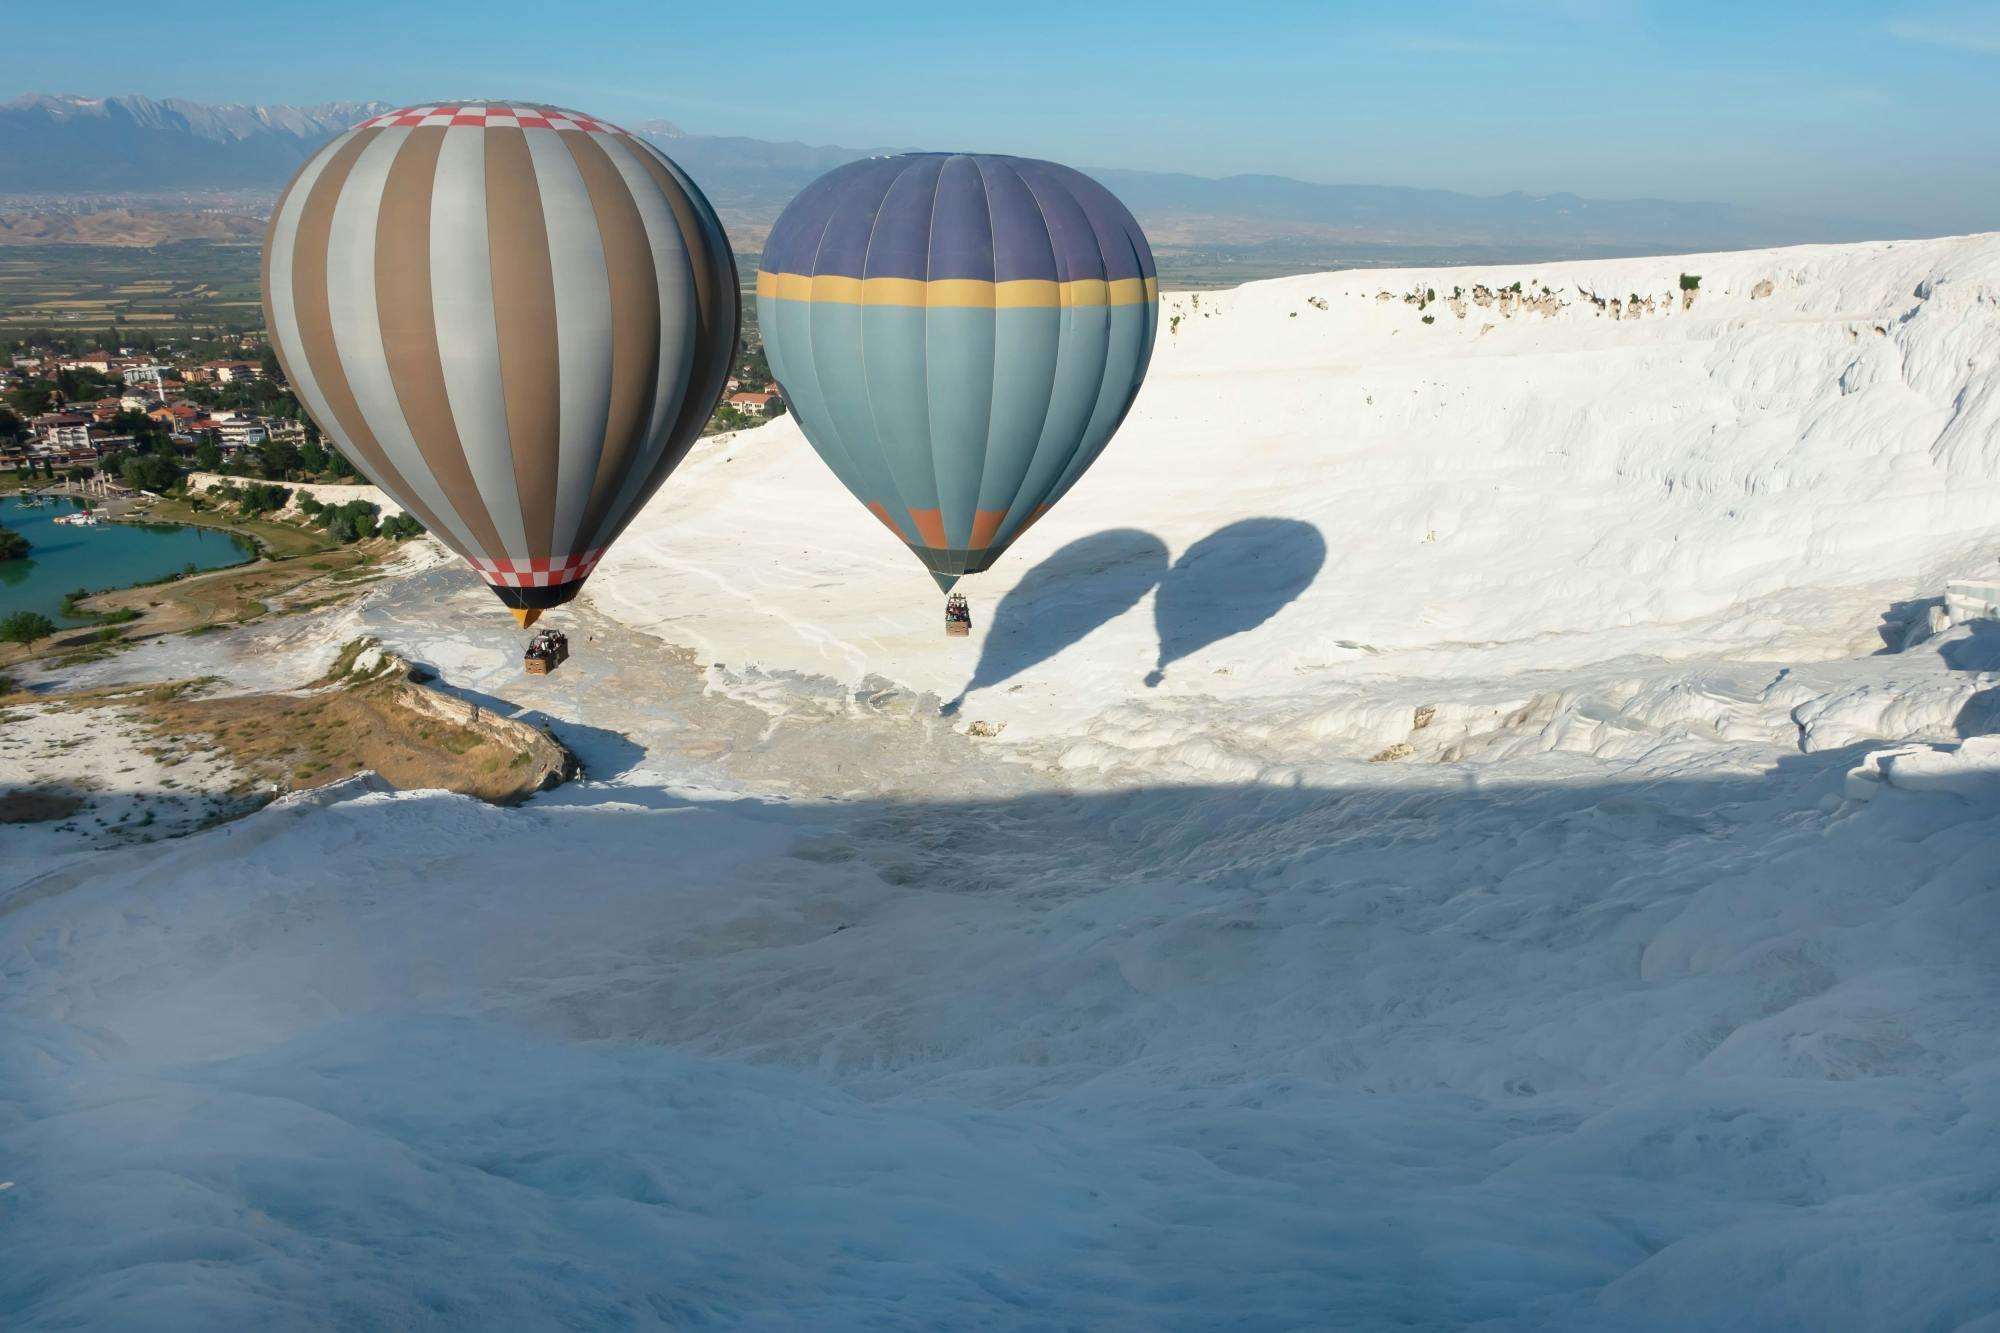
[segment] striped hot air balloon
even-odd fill
[[[587,115],[542,106],[442,104],[411,107],[371,118],[332,140],[309,160],[280,197],[265,238],[263,287],[267,326],[284,371],[312,417],[352,464],[467,560],[523,624],[574,596],[608,547],[684,456],[721,396],[738,337],[740,297],[730,243],[705,197],[673,162],[646,142]]]
[[[757,278],[759,320],[772,371],[808,440],[840,480],[919,557],[945,590],[964,575],[984,570],[1080,478],[1125,418],[1145,374],[1157,327],[1157,276],[1149,245],[1134,218],[1108,190],[1072,168],[1033,159],[969,154],[910,154],[852,162],[817,180],[789,205],[770,232]]]

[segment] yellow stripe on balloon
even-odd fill
[[[971,279],[943,279],[931,281],[886,277],[863,279],[833,275],[811,275],[758,271],[757,295],[776,299],[891,307],[932,308],[1059,308],[1129,305],[1155,301],[1158,295],[1158,278],[1080,279],[1062,283],[1027,279],[999,282]]]

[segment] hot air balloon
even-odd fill
[[[1108,190],[1073,168],[1009,156],[923,153],[866,159],[837,168],[806,188],[785,210],[769,234],[757,279],[759,321],[772,372],[809,442],[845,486],[917,555],[946,592],[964,575],[983,571],[1082,476],[1117,430],[1143,382],[1157,327],[1157,276],[1149,245],[1134,218]]]
[[[544,106],[458,103],[408,107],[363,121],[316,152],[287,187],[272,215],[264,250],[264,307],[271,340],[287,377],[319,428],[360,471],[468,561],[523,625],[575,596],[608,547],[680,461],[720,399],[736,344],[742,310],[728,237],[702,193],[673,162],[647,143],[588,115]]]

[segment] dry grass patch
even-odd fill
[[[358,641],[346,648],[322,686],[309,692],[202,699],[187,690],[153,692],[136,702],[136,711],[163,736],[181,741],[204,735],[241,770],[289,788],[317,786],[371,770],[403,789],[444,789],[504,804],[519,800],[574,773],[574,760],[560,744],[541,732],[411,683],[405,665],[391,657],[363,658],[371,646]]]

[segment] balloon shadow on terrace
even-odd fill
[[[1149,688],[1160,685],[1169,666],[1218,641],[1258,628],[1299,596],[1314,581],[1327,559],[1325,538],[1313,524],[1297,520],[1261,516],[1229,524],[1192,545],[1176,560],[1160,583],[1153,606],[1160,647],[1154,670],[1145,679]]]
[[[1138,529],[1110,529],[1070,542],[1033,568],[997,605],[973,677],[941,712],[954,715],[972,691],[996,685],[1050,658],[1133,607],[1160,582],[1167,570],[1167,548],[1158,537]]]

